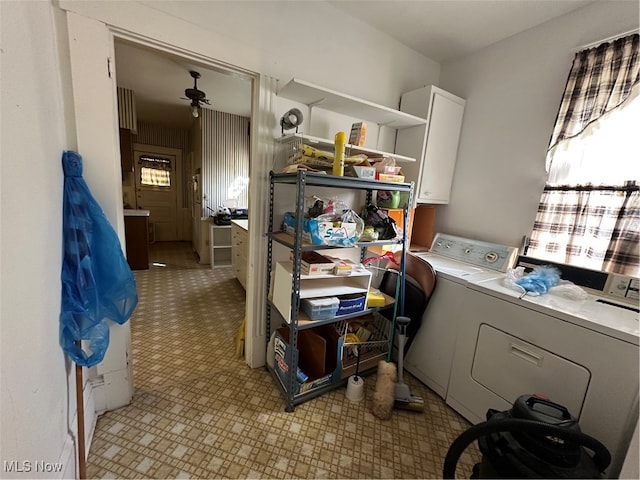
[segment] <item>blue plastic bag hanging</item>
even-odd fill
[[[129,319],[138,302],[135,278],[123,254],[118,237],[101,208],[91,194],[82,176],[82,158],[77,152],[65,151],[62,157],[64,176],[63,207],[63,239],[64,251],[61,277],[62,287],[60,322],[60,342],[63,349],[77,364],[86,367],[94,366],[102,361],[109,343],[109,319],[122,325]],[[76,341],[85,341],[86,352]]]
[[[536,266],[530,273],[518,279],[515,283],[523,288],[527,292],[533,292],[539,294],[547,293],[549,289],[557,285],[560,280],[560,271],[556,268],[552,266]]]

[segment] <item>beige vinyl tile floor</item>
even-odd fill
[[[425,399],[425,409],[423,413],[395,410],[390,420],[382,421],[371,414],[371,399],[375,385],[375,373],[365,378],[365,400],[353,403],[345,397],[345,386],[300,405],[292,413],[285,412],[283,398],[271,375],[263,368],[251,369],[235,354],[234,336],[244,315],[245,293],[229,268],[212,269],[207,265],[199,265],[189,242],[161,242],[151,246],[151,268],[135,272],[139,296],[139,304],[131,319],[133,364],[135,393],[130,405],[99,416],[88,457],[87,472],[88,478],[386,478],[441,478],[443,460],[451,442],[470,425],[445,404],[443,400],[407,373],[405,378],[413,393]],[[469,478],[471,466],[480,459],[476,447],[470,447],[460,458],[457,477]]]

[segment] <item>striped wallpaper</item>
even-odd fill
[[[117,87],[118,112],[119,116],[119,127],[131,130],[135,135],[137,127],[137,113],[135,99],[135,91],[121,87]]]
[[[213,210],[230,198],[237,198],[237,207],[248,208],[248,185],[242,181],[248,182],[249,174],[249,153],[250,149],[249,132],[249,118],[211,110],[203,108],[201,112],[202,126],[202,177],[203,209],[205,216],[212,213],[207,207]]]

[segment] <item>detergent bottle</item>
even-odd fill
[[[334,157],[333,170],[332,172],[334,176],[344,176],[344,158],[345,154],[346,132],[338,132],[335,136],[335,153]]]

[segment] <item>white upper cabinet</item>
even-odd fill
[[[396,153],[419,159],[416,163],[402,165],[405,181],[414,181],[416,185],[415,196],[415,203],[440,204],[447,204],[449,201],[465,104],[465,100],[434,86],[428,86],[402,94],[400,110],[427,120],[427,124],[398,130],[396,142]]]

